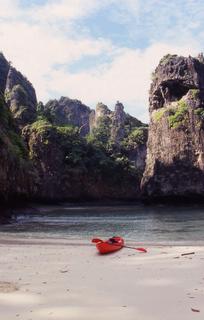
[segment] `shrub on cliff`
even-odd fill
[[[108,147],[109,141],[110,143],[111,131],[111,122],[110,117],[106,116],[104,116],[97,119],[97,127],[94,127],[92,131],[88,136],[87,139],[89,142],[101,147],[104,148]]]
[[[182,100],[178,101],[178,107],[175,109],[171,109],[170,114],[168,118],[170,128],[174,128],[173,129],[177,128],[181,125],[184,124],[185,116],[186,115],[188,110],[188,106],[186,102],[185,101],[181,99]]]
[[[127,138],[123,139],[122,144],[121,143],[123,150],[124,148],[128,150],[138,147],[137,146],[146,144],[147,138],[148,128],[146,127],[138,127],[140,128],[136,128],[131,131]]]

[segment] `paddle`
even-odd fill
[[[129,246],[123,245],[122,247],[136,250],[142,252],[146,253],[148,251],[144,248],[137,248]],[[92,238],[92,243],[95,243],[104,242],[104,241],[98,238],[94,238],[93,240]],[[113,245],[117,246],[121,246],[116,244],[116,243],[113,243]]]
[[[147,250],[146,249],[141,247],[142,248],[136,248],[128,246],[126,246],[124,245],[123,247],[131,249],[134,249],[141,252],[147,253]]]

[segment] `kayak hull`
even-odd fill
[[[100,254],[105,254],[117,251],[121,249],[124,245],[124,241],[123,238],[119,237],[114,237],[106,241],[97,242],[96,247]],[[110,241],[113,240],[114,240],[114,242]]]

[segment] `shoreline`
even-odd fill
[[[60,247],[75,248],[79,248],[79,251],[83,247],[88,250],[92,250],[92,253],[97,253],[98,256],[104,257],[114,255],[114,253],[102,255],[98,254],[98,253],[95,247],[95,244],[91,243],[91,239],[81,239],[55,238],[40,238],[36,237],[31,238],[23,237],[16,237],[16,235],[13,237],[2,236],[0,233],[0,247],[3,248],[6,246],[11,247],[17,247],[21,246],[30,247],[42,246],[46,248],[47,247]],[[189,244],[183,243],[154,243],[142,242],[130,241],[126,240],[124,244],[135,248],[142,246],[146,248],[148,254],[153,250],[159,250],[163,248],[175,249],[176,251],[185,248],[194,248],[198,250],[204,249],[204,243],[193,243]],[[123,247],[122,250],[117,251],[116,254],[124,251],[128,254],[134,253],[138,253],[135,249]],[[145,253],[144,256],[145,258]]]
[[[54,238],[55,237],[34,237],[18,236],[15,233],[11,236],[7,234],[0,233],[0,246],[3,245],[36,245],[61,246],[59,245],[65,246],[94,247],[94,244],[91,243],[91,239],[86,238],[86,239],[58,237]],[[125,244],[131,246],[145,246],[151,248],[173,247],[177,248],[190,247],[204,247],[204,241],[195,241],[190,243],[182,242],[150,242],[139,242],[125,239]]]

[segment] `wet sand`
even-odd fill
[[[61,320],[112,320],[116,319],[127,320],[180,320],[203,319],[204,315],[204,246],[147,246],[148,253],[142,253],[129,249],[123,249],[113,254],[102,256],[96,253],[95,247],[87,242],[62,240],[30,240],[2,238],[0,242],[0,255],[1,259],[0,278],[0,311],[1,319],[6,320],[20,319],[25,320],[45,320],[50,319]],[[182,256],[181,254],[195,252],[195,254]]]

